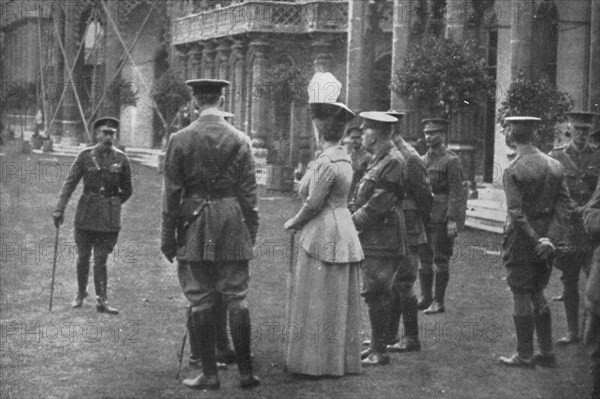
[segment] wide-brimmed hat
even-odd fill
[[[313,102],[309,104],[309,108],[311,115],[312,119],[323,119],[331,117],[334,117],[343,122],[346,123],[353,119],[356,115],[353,111],[349,109],[346,105],[340,102]]]

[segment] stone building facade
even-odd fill
[[[2,123],[16,131],[20,128],[32,131],[36,112],[42,110],[48,134],[75,143],[91,140],[86,124],[101,116],[114,116],[122,119],[121,143],[126,146],[151,147],[156,143],[153,107],[149,99],[164,44],[168,39],[167,3],[144,0],[106,0],[56,1],[4,0],[0,3],[1,9],[0,27],[2,50],[1,64],[2,94]],[[138,98],[135,104],[122,98]]]

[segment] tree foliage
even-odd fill
[[[544,150],[551,149],[558,132],[558,124],[567,121],[566,113],[573,108],[573,100],[567,93],[559,91],[556,86],[543,77],[531,80],[520,73],[511,83],[504,99],[501,103],[497,116],[497,122],[504,125],[504,119],[509,116],[534,116],[542,119],[537,137],[537,145]]]
[[[171,69],[167,69],[156,81],[152,92],[152,97],[155,102],[159,112],[160,112],[168,123],[174,120],[180,108],[191,100],[190,94],[186,85],[178,74]]]
[[[485,59],[481,55],[480,49],[474,41],[457,41],[442,38],[432,35],[426,35],[414,43],[409,50],[404,63],[399,69],[395,71],[392,83],[392,90],[399,95],[407,96],[417,106],[426,109],[432,116],[448,118],[458,109],[476,104],[484,104],[487,98],[495,96],[495,80],[487,74]]]

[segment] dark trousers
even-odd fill
[[[90,263],[90,259],[93,250],[94,264],[94,282],[96,294],[99,299],[106,299],[107,281],[107,262],[108,256],[113,250],[118,238],[118,232],[99,232],[79,229],[75,229],[74,237],[77,248],[77,266],[78,294],[86,293],[87,287]]]

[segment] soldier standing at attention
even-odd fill
[[[362,294],[368,307],[371,329],[371,338],[370,347],[361,353],[363,367],[389,364],[389,357],[386,353],[389,329],[389,304],[394,274],[406,254],[406,235],[402,205],[404,195],[406,175],[406,162],[391,140],[392,127],[399,120],[382,112],[364,112],[359,115],[363,120],[361,127],[365,134],[364,143],[365,149],[372,154],[373,158],[365,174],[359,183],[350,209],[353,213],[352,218],[358,232],[365,257],[362,267]]]
[[[540,151],[533,143],[535,130],[540,119],[532,117],[509,117],[504,120],[509,124],[507,133],[518,154],[504,171],[503,182],[507,206],[507,218],[504,230],[503,245],[503,259],[507,272],[507,282],[513,294],[514,304],[514,319],[517,341],[517,354],[510,357],[500,357],[499,362],[507,366],[532,367],[536,365],[551,367],[555,365],[555,356],[553,352],[551,314],[543,292],[548,283],[552,268],[552,260],[556,247],[563,245],[563,235],[571,202],[562,166],[559,162]],[[533,354],[533,336],[536,331],[540,353]]]
[[[115,136],[119,126],[119,120],[109,117],[104,117],[96,120],[92,125],[97,144],[80,152],[71,166],[63,186],[56,209],[52,215],[56,228],[63,223],[65,208],[74,190],[82,178],[84,183],[83,193],[78,203],[74,222],[75,226],[74,237],[77,248],[77,271],[78,291],[72,304],[72,308],[80,308],[87,294],[90,257],[93,249],[94,261],[94,283],[97,300],[96,308],[98,312],[117,314],[118,310],[107,303],[107,268],[106,264],[108,256],[114,249],[121,226],[121,206],[132,196],[132,188],[130,166],[127,156],[115,146]]]
[[[407,167],[407,178],[405,186],[405,195],[402,202],[407,237],[408,253],[403,262],[401,262],[394,276],[390,309],[390,323],[389,344],[387,348],[389,352],[398,352],[419,351],[421,346],[419,339],[417,299],[412,287],[416,280],[420,254],[423,245],[427,243],[425,227],[428,223],[433,201],[433,197],[428,180],[426,168],[417,151],[403,139],[400,129],[400,122],[405,114],[394,111],[388,111],[387,114],[398,119],[392,135],[392,140],[406,161]],[[398,338],[399,321],[402,317],[406,339],[401,342]]]
[[[449,121],[444,119],[426,119],[421,122],[424,126],[423,130],[428,149],[427,153],[422,158],[426,168],[434,199],[429,222],[427,226],[427,244],[421,254],[421,260],[419,275],[422,296],[418,303],[418,309],[424,309],[425,314],[441,313],[445,311],[444,298],[449,279],[449,261],[453,254],[454,241],[458,234],[458,230],[464,223],[466,210],[465,201],[465,192],[463,188],[463,172],[461,160],[456,154],[444,147],[445,136],[448,132]],[[432,298],[432,287],[435,280],[435,284]],[[435,263],[435,273],[433,267]]]
[[[184,385],[194,389],[219,389],[220,383],[218,376],[215,347],[216,342],[214,305],[217,293],[221,294],[228,311],[229,321],[242,388],[251,388],[261,383],[252,371],[250,332],[250,315],[245,301],[249,279],[249,262],[258,227],[258,221],[255,170],[251,149],[244,134],[226,122],[220,109],[225,101],[223,90],[230,83],[222,80],[199,79],[185,82],[192,87],[194,100],[199,108],[199,118],[187,127],[171,136],[166,149],[162,210],[161,251],[170,262],[177,256],[179,284],[191,305],[191,327],[197,340],[203,372],[195,378],[183,380]]]
[[[600,179],[598,179],[596,190],[585,211],[584,216],[584,225],[586,230],[590,236],[594,250],[593,258],[586,286],[585,297],[585,305],[587,313],[585,331],[584,336],[585,342],[592,360],[591,371],[593,382],[592,392],[590,398],[595,399],[600,399],[600,215]],[[600,140],[600,129],[594,133]],[[593,212],[597,217],[592,217]]]
[[[363,131],[358,127],[353,127],[348,129],[346,133],[350,140],[350,157],[352,164],[353,172],[353,176],[350,188],[348,199],[351,200],[356,189],[357,184],[362,178],[372,158],[371,154],[366,151],[363,145]]]
[[[589,136],[595,114],[582,112],[572,112],[568,114],[571,127],[571,142],[565,146],[553,149],[549,155],[559,161],[564,168],[569,192],[577,208],[570,216],[568,226],[568,245],[564,251],[558,251],[553,265],[562,272],[561,280],[563,284],[563,295],[551,299],[555,301],[564,301],[564,305],[568,328],[567,335],[556,342],[560,345],[566,345],[579,342],[579,278],[582,267],[587,275],[592,255],[592,250],[589,238],[584,229],[580,211],[590,199],[594,191],[600,169],[600,151],[590,143]]]

